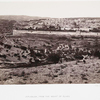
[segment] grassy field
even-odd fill
[[[76,83],[74,84],[81,83],[100,83],[100,37],[97,37],[97,35],[93,36],[88,35],[90,36],[78,35],[80,36],[72,35],[67,35],[47,34],[35,34],[23,33],[25,34],[14,36],[7,36],[6,40],[2,40],[4,41],[0,44],[1,48],[0,55],[1,53],[0,60],[0,84],[57,84],[66,84]],[[83,60],[83,54],[84,56],[88,55],[89,56],[85,59],[85,63]],[[34,60],[33,62],[30,60]],[[38,62],[37,60],[38,57]]]

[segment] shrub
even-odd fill
[[[23,71],[22,70],[21,76],[25,76],[26,73]]]
[[[94,56],[99,57],[100,60],[100,51],[99,50],[95,50],[94,55]]]
[[[54,63],[58,63],[61,57],[60,58],[60,54],[56,53],[51,53],[50,55],[49,53],[47,60],[50,62]]]

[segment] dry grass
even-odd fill
[[[0,80],[0,84],[72,84],[89,83],[100,83],[100,60],[97,58],[93,59],[87,59],[87,61],[85,65],[83,62],[81,62],[76,65],[76,61],[66,62],[61,64],[57,64],[45,65],[36,67],[28,68],[19,68],[5,69],[1,69],[0,72],[1,75]]]

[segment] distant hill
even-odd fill
[[[77,19],[75,20],[80,19],[84,19],[89,20],[87,19],[91,20],[96,19],[100,19],[100,17],[94,17],[96,18],[92,17],[83,17],[69,18],[57,18],[43,17],[33,16],[19,15],[0,15],[0,19],[10,20],[23,21],[35,20],[42,19],[60,19],[64,20],[65,19],[73,20]]]
[[[0,19],[9,20],[22,21],[24,21],[35,20],[40,19],[45,19],[41,17],[35,17],[22,15],[0,15]]]

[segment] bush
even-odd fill
[[[49,53],[47,60],[50,62],[54,63],[58,63],[61,57],[60,58],[60,54],[56,53],[51,53],[50,55]]]
[[[95,50],[94,55],[94,56],[99,57],[100,60],[100,51],[99,50]]]

